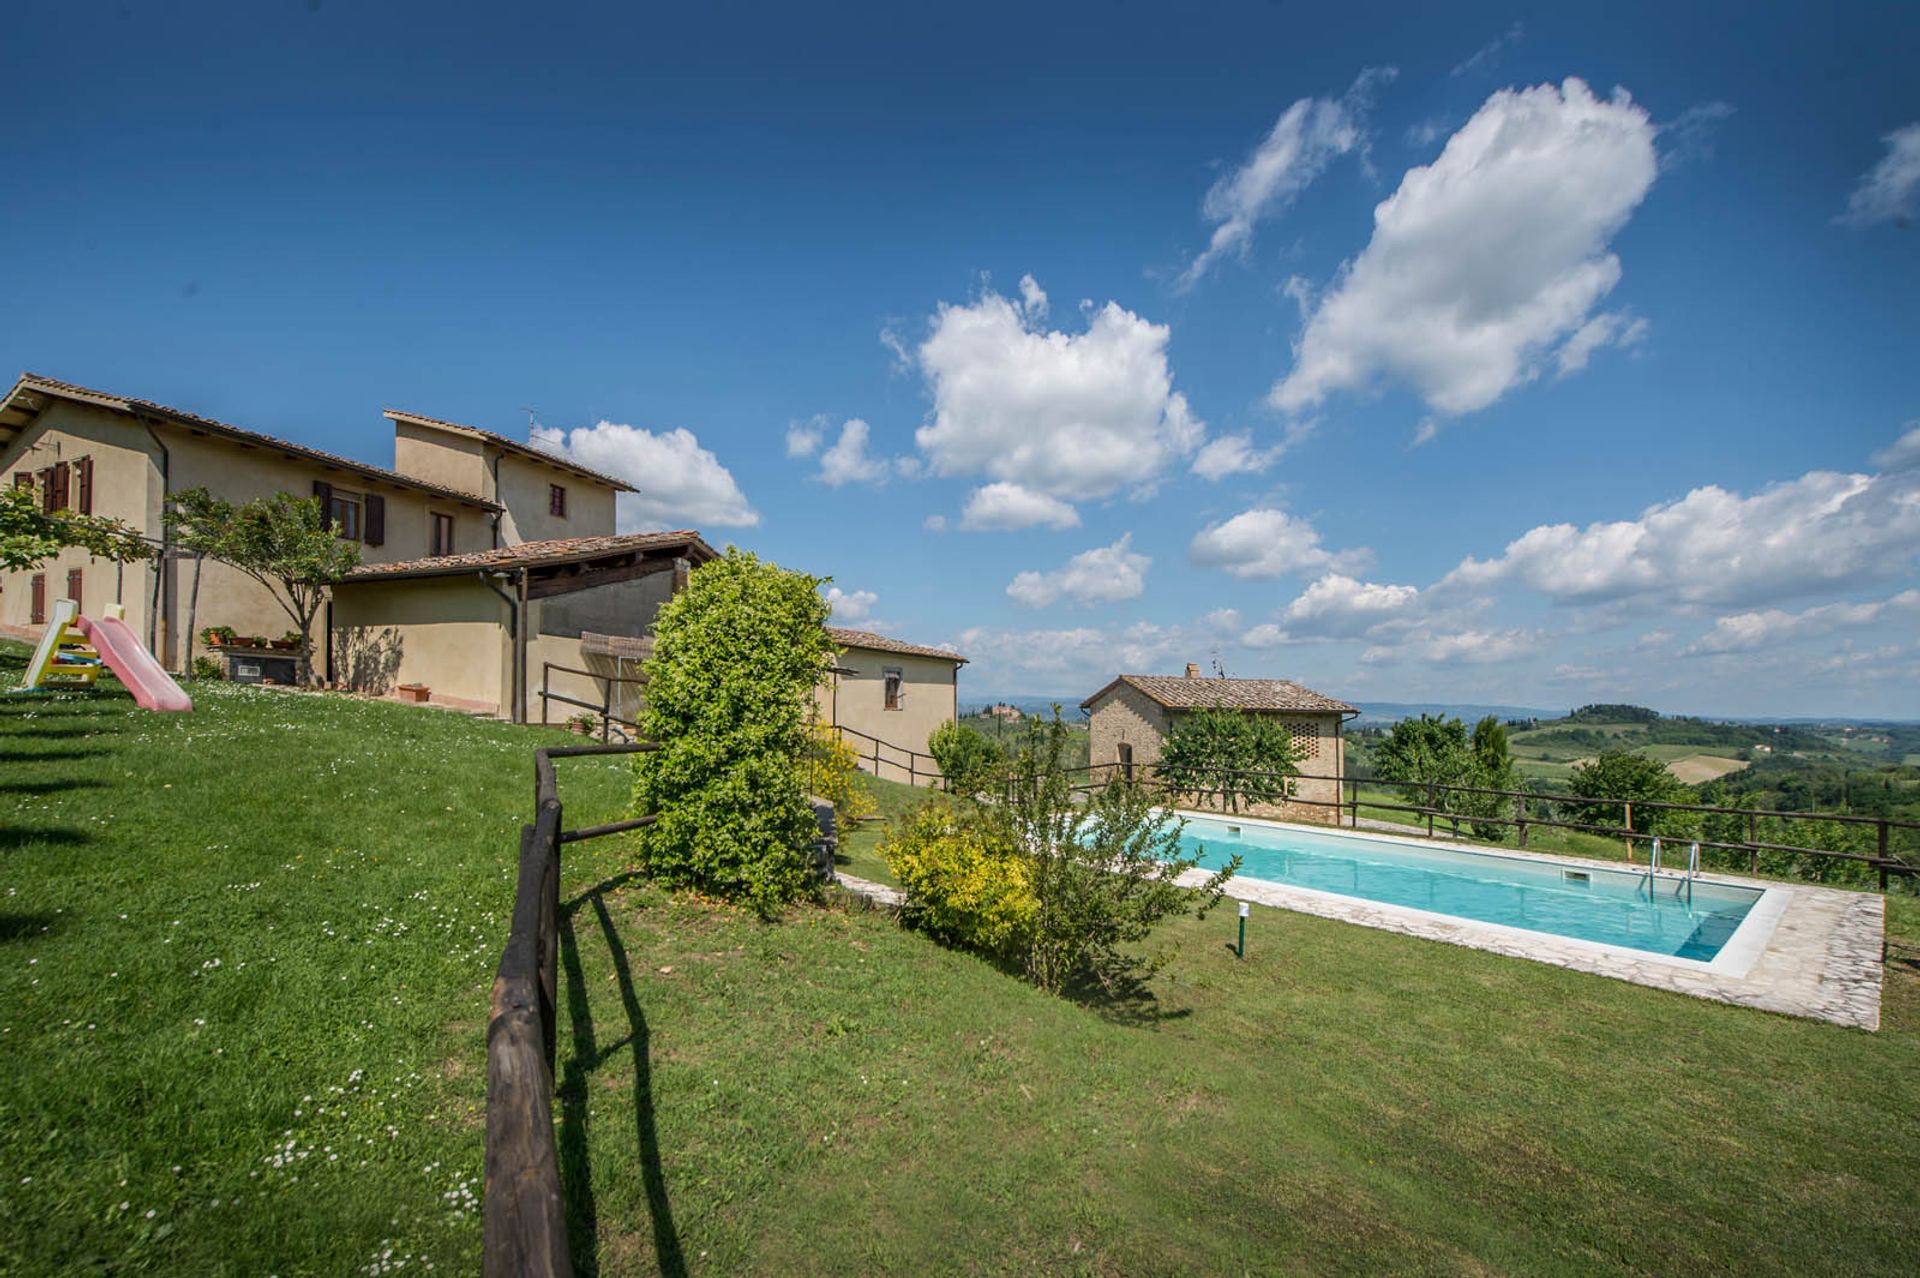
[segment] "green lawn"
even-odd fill
[[[1899,950],[1879,1035],[1842,1030],[1300,915],[1255,909],[1245,962],[1231,954],[1231,911],[1169,929],[1179,949],[1145,1005],[1091,1006],[1051,998],[854,904],[800,907],[776,923],[631,878],[622,846],[606,841],[567,849],[558,1125],[576,1258],[588,1273],[1741,1272],[1910,1272],[1920,1188],[1920,979]],[[530,806],[530,749],[553,735],[418,709],[201,685],[192,716],[150,716],[117,695],[0,703],[0,1036],[7,1068],[0,1090],[0,1272],[337,1273],[361,1271],[389,1248],[415,1268],[471,1272],[477,1261],[486,994],[505,930],[515,828]],[[570,825],[613,815],[627,790],[619,762],[562,762]],[[848,837],[848,869],[872,874],[871,828]],[[1893,900],[1896,936],[1920,938],[1914,903]]]

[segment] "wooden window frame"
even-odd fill
[[[429,529],[430,557],[442,557],[454,554],[455,521],[452,515],[436,511],[429,511]]]
[[[29,625],[46,625],[46,573],[34,573],[30,579]]]
[[[904,709],[905,682],[903,669],[899,667],[883,667],[882,674],[883,696],[883,709],[887,711],[900,711]]]
[[[330,491],[328,517],[338,537],[345,540],[361,541],[364,527],[364,508],[360,495],[336,489]]]
[[[567,518],[567,490],[564,485],[549,483],[549,515],[554,517]]]

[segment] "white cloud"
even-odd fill
[[[872,610],[879,598],[875,592],[864,590],[845,592],[837,585],[828,587],[825,597],[832,610],[832,620],[847,626],[858,626],[871,621]]]
[[[1414,586],[1363,582],[1342,573],[1330,573],[1312,582],[1304,592],[1288,604],[1280,619],[1296,634],[1358,635],[1382,621],[1404,614],[1418,603],[1420,591]]]
[[[1064,598],[1083,604],[1114,602],[1139,597],[1144,591],[1145,576],[1152,558],[1132,551],[1130,532],[1110,545],[1088,550],[1072,556],[1062,568],[1048,572],[1021,571],[1006,588],[1007,596],[1025,607],[1040,608]]]
[[[799,458],[811,456],[818,450],[823,440],[828,424],[824,415],[818,415],[803,422],[793,422],[789,424],[785,435],[786,453],[789,458]]]
[[[1008,689],[1027,681],[1041,684],[1050,692],[1090,694],[1120,673],[1147,673],[1173,670],[1189,661],[1202,662],[1218,640],[1203,626],[1169,625],[1139,622],[1120,627],[1085,627],[1046,629],[969,628],[958,635],[958,650],[970,659],[969,680],[981,680],[986,686]]]
[[[1849,589],[1909,574],[1920,547],[1920,426],[1875,458],[1885,469],[1876,475],[1814,471],[1746,497],[1715,486],[1698,487],[1679,500],[1653,506],[1635,520],[1537,526],[1513,541],[1491,560],[1465,559],[1440,585],[1473,589],[1514,581],[1562,603],[1586,604],[1639,599],[1674,605],[1763,605],[1821,592]]]
[[[942,304],[917,354],[934,406],[931,419],[915,436],[934,473],[946,476],[978,474],[1067,501],[1105,497],[1126,486],[1149,482],[1172,462],[1191,453],[1204,440],[1205,428],[1173,386],[1166,354],[1171,331],[1111,302],[1091,312],[1086,331],[1076,334],[1038,327],[1031,309],[1045,299],[1035,283],[1019,304],[990,291],[970,306]]]
[[[1367,68],[1341,99],[1299,98],[1284,113],[1239,168],[1217,180],[1204,197],[1203,214],[1215,225],[1208,246],[1180,275],[1177,287],[1188,288],[1198,281],[1215,261],[1230,253],[1244,253],[1251,242],[1256,223],[1282,211],[1337,157],[1366,147],[1365,120],[1374,87],[1398,74],[1394,68]]]
[[[1256,474],[1265,472],[1289,450],[1312,433],[1319,423],[1309,418],[1292,421],[1285,426],[1282,437],[1278,442],[1264,449],[1254,448],[1251,432],[1215,437],[1200,448],[1191,466],[1192,472],[1206,479],[1216,481],[1235,474]]]
[[[570,458],[579,464],[626,479],[641,491],[618,496],[618,525],[621,531],[647,531],[690,526],[755,526],[761,518],[748,502],[729,471],[685,427],[659,433],[603,420],[594,426],[565,430],[536,426],[531,437],[534,445]]]
[[[1366,550],[1330,551],[1323,546],[1318,531],[1307,521],[1273,508],[1255,508],[1204,529],[1190,543],[1190,556],[1197,565],[1221,568],[1236,577],[1257,579],[1359,569],[1372,559]]]
[[[870,428],[866,421],[856,418],[844,422],[838,440],[821,453],[818,479],[829,486],[838,487],[849,482],[879,482],[888,476],[891,468],[884,460],[870,456],[866,451]]]
[[[1829,604],[1792,612],[1776,609],[1744,612],[1718,618],[1714,628],[1683,650],[1682,656],[1750,651],[1789,641],[1833,633],[1840,630],[1867,626],[1897,614],[1920,610],[1920,590],[1908,590],[1884,600]]]
[[[1484,45],[1450,70],[1450,77],[1457,78],[1483,68],[1490,68],[1497,65],[1506,49],[1519,43],[1524,37],[1524,26],[1516,20],[1507,30]]]
[[[975,489],[966,501],[959,527],[969,531],[1010,531],[1041,526],[1061,529],[1078,526],[1080,521],[1077,511],[1069,504],[1054,497],[1008,482],[997,482]],[[928,527],[943,530],[946,522],[938,515],[929,518]]]
[[[1558,374],[1563,377],[1584,369],[1595,351],[1611,346],[1624,349],[1640,344],[1644,339],[1649,326],[1646,319],[1631,317],[1626,311],[1603,313],[1595,316],[1580,327],[1560,347],[1556,356]]]
[[[1622,89],[1601,100],[1576,78],[1562,85],[1496,92],[1450,140],[1436,161],[1408,170],[1395,194],[1376,207],[1373,238],[1314,311],[1295,345],[1295,366],[1270,392],[1270,403],[1286,412],[1301,412],[1338,390],[1365,390],[1382,378],[1408,382],[1435,413],[1453,416],[1485,407],[1538,372],[1540,361],[1557,343],[1577,331],[1621,277],[1620,261],[1606,246],[1643,200],[1657,173],[1653,123]]]
[[[1046,319],[1049,308],[1048,296],[1031,273],[1023,275],[1018,283],[1021,296],[1020,310],[1029,325],[1042,323]]]
[[[1370,665],[1395,664],[1411,660],[1433,665],[1486,665],[1514,661],[1535,654],[1544,639],[1540,632],[1520,629],[1470,629],[1455,632],[1417,631],[1393,643],[1371,647],[1362,652],[1361,661]]]
[[[1857,226],[1889,221],[1905,224],[1911,220],[1915,212],[1916,193],[1920,191],[1920,121],[1895,130],[1884,137],[1888,152],[1862,178],[1851,195],[1848,208],[1841,220]]]

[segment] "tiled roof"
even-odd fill
[[[568,563],[621,553],[686,548],[686,557],[698,564],[716,556],[695,531],[675,531],[557,539],[531,542],[496,549],[388,563],[360,565],[345,576],[346,582],[406,576],[428,576],[494,569],[535,567]]]
[[[1088,709],[1124,682],[1167,709],[1199,709],[1204,708],[1333,713],[1358,713],[1355,707],[1288,680],[1138,675],[1122,675],[1080,704]]]
[[[146,415],[186,428],[258,446],[380,481],[493,510],[501,509],[499,505],[482,497],[346,457],[145,400],[127,398],[30,373],[23,373],[6,400],[10,401],[24,391],[38,391],[134,415]]]
[[[950,660],[958,664],[965,664],[967,659],[955,652],[945,649],[913,644],[871,632],[828,626],[828,634],[843,648],[857,648]]]
[[[547,463],[612,487],[617,491],[636,492],[640,490],[622,479],[581,465],[563,456],[489,430],[392,409],[383,414],[391,420],[481,438],[509,451]]]

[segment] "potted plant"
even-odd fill
[[[595,726],[595,718],[590,714],[583,712],[570,716],[566,721],[566,725],[570,731],[577,735],[588,736],[592,734]]]
[[[267,646],[275,650],[284,650],[289,651],[296,650],[300,647],[301,636],[298,631],[289,630],[278,640],[268,641]]]
[[[204,644],[210,647],[231,645],[236,637],[233,627],[225,625],[217,625],[201,628],[201,638]]]
[[[430,686],[418,683],[399,684],[396,690],[402,699],[417,703],[426,703],[430,696]]]

